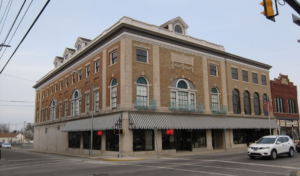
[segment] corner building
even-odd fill
[[[119,21],[92,40],[79,37],[74,45],[76,49],[66,48],[62,56],[55,57],[53,70],[39,80],[34,86],[36,90],[34,149],[75,153],[88,155],[90,146],[91,116],[93,112],[93,155],[117,155],[120,147],[121,154],[134,156],[147,155],[155,155],[157,151],[161,154],[174,153],[181,151],[195,151],[244,147],[261,137],[269,134],[268,113],[263,111],[263,100],[270,95],[269,72],[271,66],[226,52],[223,46],[192,37],[187,35],[188,25],[179,17],[173,19],[160,26],[151,25],[128,17],[123,17]],[[271,119],[271,127],[275,134],[279,126]],[[125,133],[120,135],[121,146],[119,143],[118,129],[122,129]],[[93,90],[87,80],[92,84]]]

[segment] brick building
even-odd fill
[[[226,52],[223,46],[192,37],[187,35],[188,26],[179,16],[159,26],[152,25],[123,16],[119,21],[92,40],[82,38],[78,38],[75,44],[75,49],[66,48],[62,56],[55,57],[53,70],[39,80],[34,86],[36,93],[34,149],[39,150],[47,150],[89,154],[90,142],[91,116],[93,112],[93,155],[116,155],[120,148],[122,155],[155,155],[157,150],[160,154],[173,153],[183,150],[193,151],[243,147],[256,140],[261,136],[269,134],[268,113],[263,110],[263,101],[270,94],[269,73],[271,66]],[[271,118],[271,127],[276,134],[279,125]],[[123,128],[124,134],[118,135],[116,129]],[[92,84],[93,90],[85,78]],[[121,143],[119,149],[119,136]]]
[[[271,95],[273,102],[273,109],[276,120],[280,127],[280,134],[289,135],[292,139],[297,140],[298,140],[297,134],[296,136],[295,133],[299,134],[299,115],[297,95],[297,86],[295,86],[292,81],[291,83],[287,75],[284,75],[280,74],[278,78],[274,78],[276,79],[270,81],[271,91]]]

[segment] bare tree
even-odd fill
[[[0,133],[8,133],[9,132],[8,125],[6,124],[0,124]]]

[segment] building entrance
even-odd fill
[[[176,151],[192,151],[192,147],[191,142],[192,139],[191,130],[175,130]]]
[[[212,138],[212,145],[213,149],[222,149],[224,148],[223,141],[224,135],[223,131],[225,130],[221,129],[213,129],[211,130]]]

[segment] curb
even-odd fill
[[[108,161],[135,161],[146,160],[146,158],[116,158],[112,159],[106,158],[91,158],[89,159],[94,159]]]

